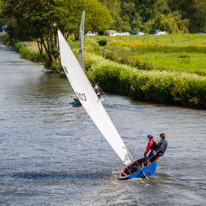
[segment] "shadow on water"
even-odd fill
[[[89,179],[91,180],[102,179],[104,175],[106,175],[107,174],[103,173],[66,173],[48,172],[18,172],[20,173],[16,173],[10,174],[0,175],[1,178],[9,178],[20,179],[37,180],[55,180],[72,179]]]

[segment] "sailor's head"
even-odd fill
[[[148,133],[147,138],[152,139],[153,137],[150,133],[149,135]]]
[[[163,140],[165,139],[165,133],[161,133],[160,135],[160,139]]]
[[[94,89],[98,89],[98,85],[95,85]]]

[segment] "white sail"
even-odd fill
[[[85,12],[84,10],[82,16],[81,21],[79,35],[79,62],[81,66],[83,69],[84,70],[85,70],[83,57],[83,53],[84,37],[84,28],[85,16]]]
[[[110,145],[114,150],[122,161],[125,166],[134,160],[133,159],[127,149],[123,141],[112,122],[101,102],[98,98],[86,75],[83,70],[68,44],[59,29],[58,31],[59,43],[60,47],[61,63],[68,79],[75,93],[79,99],[84,108],[99,130],[106,139]]]

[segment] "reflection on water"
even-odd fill
[[[82,107],[73,106],[71,97],[73,92],[67,80],[58,77],[51,73],[45,73],[42,66],[19,58],[18,54],[1,44],[0,49],[0,183],[0,205],[126,205],[204,205],[206,201],[204,195],[206,182],[205,177],[206,165],[201,163],[205,161],[205,138],[206,112],[192,109],[150,104],[132,101],[125,97],[110,95],[104,98],[104,105],[134,158],[138,159],[143,155],[147,142],[147,134],[152,133],[157,140],[160,133],[165,132],[169,145],[164,157],[160,159],[156,173],[149,180],[143,179],[136,179],[125,181],[118,181],[117,176],[119,171],[123,169],[121,162],[94,125]]]

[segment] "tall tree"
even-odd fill
[[[82,0],[34,0],[30,1],[26,0],[2,0],[3,4],[2,5],[2,17],[6,18],[7,30],[8,34],[9,32],[10,39],[21,40],[33,40],[38,42],[39,50],[42,55],[45,59],[46,65],[47,68],[51,68],[52,64],[56,62],[59,55],[58,49],[57,34],[57,27],[59,27],[66,36],[73,33],[75,34],[78,33],[82,11]],[[107,8],[103,6],[96,0],[85,0],[86,7],[88,8],[88,15],[86,21],[89,30],[97,30],[104,29],[110,26],[112,19]],[[54,26],[55,23],[58,26]]]
[[[111,29],[119,30],[118,31],[122,29],[123,21],[122,17],[121,16],[121,1],[119,0],[99,0],[102,4],[106,6],[111,12],[111,15],[113,19],[113,24],[112,22]]]
[[[112,16],[114,20],[113,23],[112,28],[122,31],[123,30],[140,30],[146,30],[145,23],[146,22],[154,18],[157,18],[159,14],[166,14],[170,12],[170,10],[167,3],[168,0],[119,0],[98,0],[100,1],[110,9]]]
[[[121,13],[122,19],[124,23],[122,27],[123,27],[122,30],[140,30],[142,27],[142,20],[137,10],[135,3],[131,0],[126,0],[128,1],[122,1],[122,4],[121,9],[122,7]]]
[[[30,40],[34,40],[38,42],[39,50],[43,57],[47,63],[46,67],[50,67],[58,58],[57,29],[53,24],[56,23],[62,26],[62,18],[68,15],[68,13],[64,7],[64,0],[34,0],[30,1],[24,0],[3,0],[3,10],[2,14],[7,20],[7,31],[11,40],[15,39],[15,41],[22,40],[26,41]],[[46,55],[43,54],[46,52]]]
[[[204,0],[193,0],[194,4],[194,12],[190,15],[192,16],[191,21],[191,30],[196,31],[204,31],[202,30],[206,31],[206,1]]]
[[[79,26],[81,18],[82,12],[83,7],[85,7],[85,13],[86,11],[85,20],[85,32],[90,31],[103,31],[110,28],[110,27],[112,23],[112,16],[110,15],[110,11],[107,7],[103,5],[97,0],[67,0],[65,4],[66,9],[67,8],[70,15],[68,19],[64,19],[69,22],[67,25],[67,32],[75,34],[76,39],[78,38],[79,30]]]
[[[161,14],[155,19],[151,20],[146,23],[147,24],[149,28],[157,28],[163,31],[168,31],[171,35],[171,33],[175,34],[180,33],[188,33],[189,21],[188,19],[184,19],[184,20],[181,19],[181,15],[177,12],[172,12],[174,13],[165,14]]]

